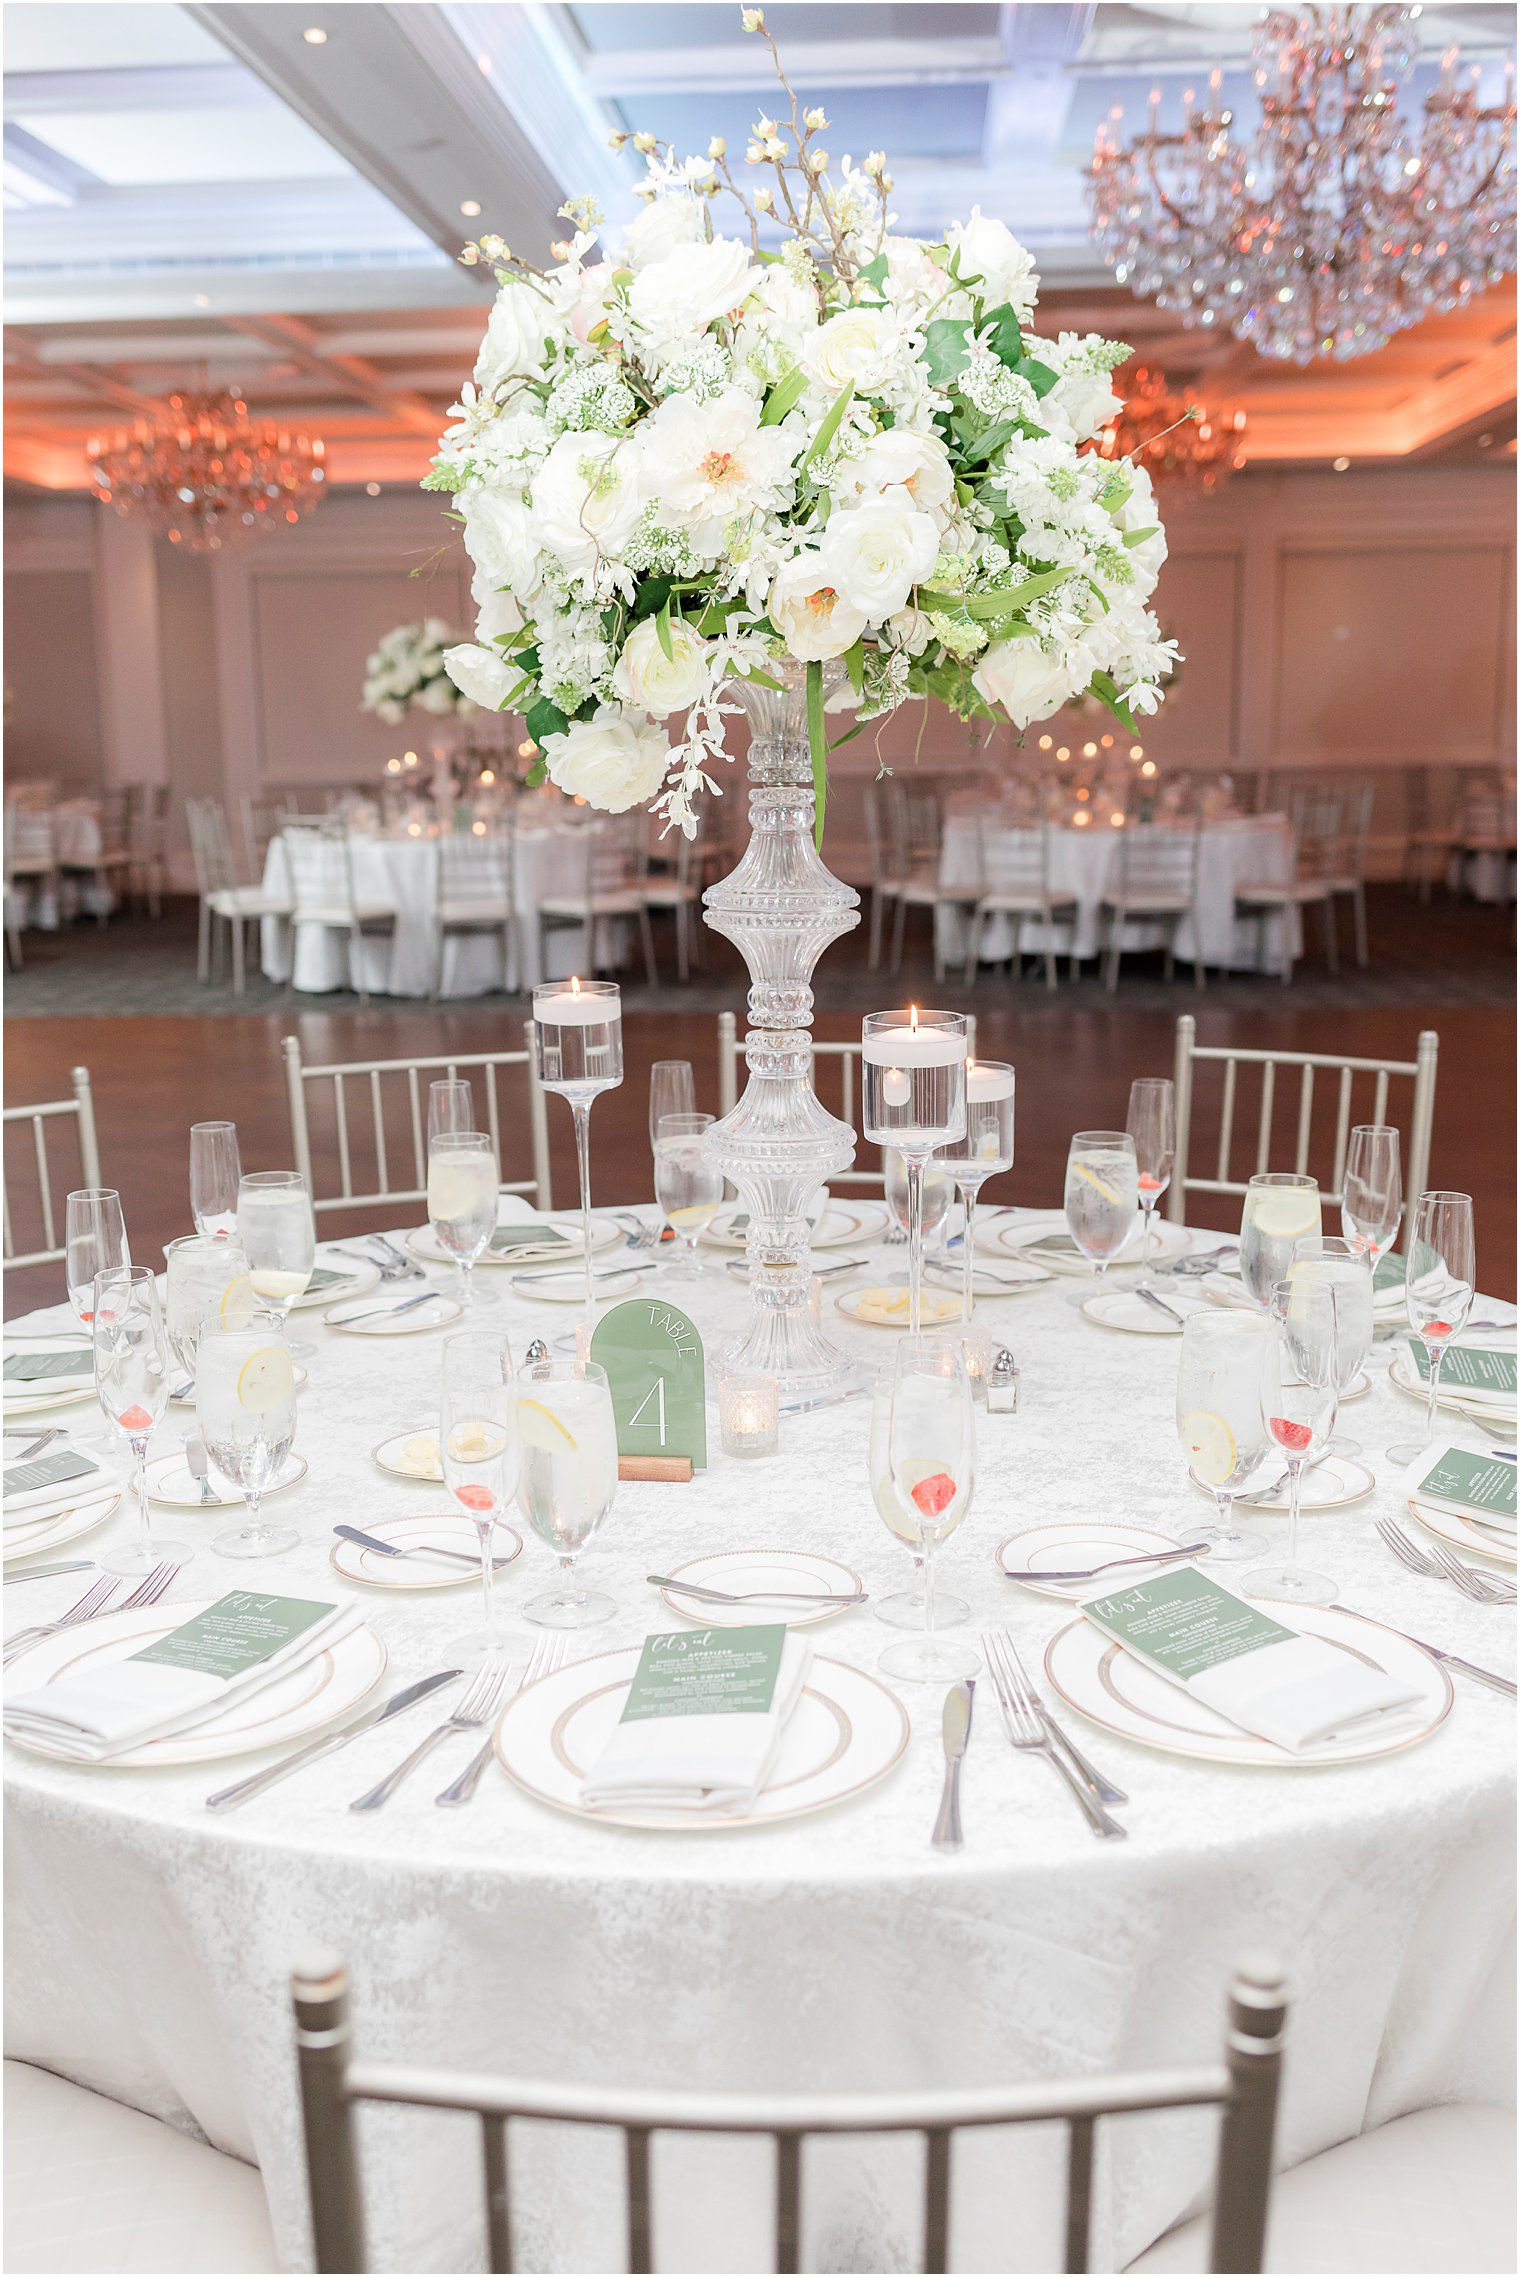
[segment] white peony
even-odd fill
[[[538,562],[539,546],[532,517],[526,504],[515,494],[472,483],[459,494],[458,504],[464,518],[466,544],[480,576],[492,587],[506,586],[525,600],[537,592],[541,581]]]
[[[803,363],[811,376],[834,394],[853,382],[857,394],[873,394],[889,380],[904,344],[898,322],[888,311],[860,306],[844,310],[818,327],[806,342]]]
[[[946,239],[951,258],[959,253],[958,274],[988,310],[1010,303],[1021,325],[1032,315],[1040,281],[1031,256],[1001,221],[983,216],[979,205],[973,207],[969,222],[953,224]]]
[[[706,403],[684,394],[667,398],[639,430],[641,488],[657,508],[661,524],[685,530],[696,553],[715,558],[723,551],[729,523],[767,508],[778,510],[792,502],[792,462],[796,444],[779,426],[761,427],[759,405],[748,395],[733,389]]]
[[[1050,716],[1087,684],[1091,669],[1079,650],[1051,658],[1037,636],[1023,636],[1000,641],[983,656],[972,678],[978,691],[988,702],[1001,703],[1019,729]]]
[[[931,574],[939,549],[939,535],[933,518],[891,498],[877,498],[852,510],[836,512],[826,526],[820,559],[846,603],[873,624],[879,624],[905,606],[913,587]]]
[[[531,494],[532,524],[537,541],[573,577],[593,572],[608,555],[616,555],[632,535],[644,503],[637,475],[637,454],[621,437],[592,432],[566,434],[557,441],[533,483]]]
[[[498,710],[521,674],[505,664],[497,652],[481,646],[462,644],[445,651],[444,663],[450,682],[470,701],[484,709]]]
[[[624,237],[623,261],[636,272],[662,259],[682,245],[705,241],[708,230],[704,205],[687,193],[651,200],[630,225]]]
[[[628,293],[629,312],[635,323],[659,345],[689,344],[690,335],[742,306],[755,282],[749,250],[738,241],[717,236],[713,240],[680,245],[639,271]]]
[[[485,393],[492,393],[508,379],[537,374],[543,368],[545,339],[562,337],[564,327],[557,310],[540,290],[514,277],[502,285],[493,306],[474,369],[474,384]]]
[[[947,454],[936,437],[923,435],[903,426],[879,432],[856,457],[846,462],[841,472],[846,487],[860,498],[885,497],[930,513],[950,505],[954,496],[954,480]]]
[[[866,615],[840,592],[819,552],[802,552],[783,565],[772,583],[768,605],[769,620],[793,657],[806,661],[841,657],[866,630]]]
[[[631,716],[619,707],[603,704],[590,721],[573,722],[563,734],[549,735],[542,741],[549,777],[565,795],[583,797],[591,806],[613,814],[647,802],[658,792],[670,761],[670,749],[665,732]]]
[[[708,678],[707,645],[685,622],[673,618],[668,625],[672,656],[665,655],[654,618],[646,618],[630,633],[613,674],[613,685],[621,700],[660,717],[688,708],[704,689]]]

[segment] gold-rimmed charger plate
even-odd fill
[[[291,1310],[316,1310],[367,1294],[379,1285],[381,1278],[379,1265],[368,1266],[343,1260],[335,1262],[323,1256],[319,1248],[315,1265],[324,1271],[336,1273],[340,1277],[315,1289],[309,1287],[293,1300]]]
[[[1449,1544],[1470,1553],[1478,1554],[1510,1567],[1516,1567],[1517,1555],[1515,1540],[1481,1526],[1456,1511],[1411,1498],[1406,1503],[1410,1513],[1424,1529]]]
[[[110,1517],[120,1502],[120,1490],[111,1490],[5,1530],[2,1563],[7,1565],[74,1541]]]
[[[1294,1604],[1281,1606],[1285,1621],[1298,1632],[1322,1638],[1418,1688],[1420,1698],[1383,1732],[1330,1738],[1296,1754],[1245,1731],[1158,1674],[1082,1618],[1069,1623],[1048,1643],[1043,1660],[1047,1679],[1065,1704],[1102,1729],[1159,1751],[1211,1763],[1244,1767],[1315,1769],[1373,1759],[1419,1744],[1438,1728],[1453,1706],[1453,1687],[1444,1667],[1398,1631],[1342,1608]]]
[[[977,1224],[975,1239],[977,1250],[998,1258],[1029,1254],[1029,1260],[1056,1274],[1081,1277],[1091,1275],[1092,1265],[1071,1240],[1064,1211],[1052,1210],[997,1217]],[[1149,1260],[1152,1269],[1169,1264],[1191,1252],[1193,1239],[1188,1227],[1157,1218],[1152,1225]],[[1138,1223],[1108,1264],[1118,1270],[1140,1266],[1142,1251],[1142,1229]],[[1041,1250],[1039,1244],[1055,1237],[1055,1246]]]
[[[407,1284],[394,1284],[395,1304],[386,1310],[374,1293],[362,1300],[354,1299],[360,1310],[351,1316],[329,1309],[323,1323],[331,1332],[362,1338],[395,1339],[437,1331],[460,1319],[465,1309],[461,1301],[442,1290],[408,1292]]]
[[[241,1490],[220,1479],[213,1468],[208,1479],[213,1500],[204,1501],[183,1452],[171,1452],[149,1459],[146,1468],[149,1501],[155,1505],[190,1511],[240,1509],[245,1505]],[[265,1502],[297,1485],[309,1469],[305,1458],[291,1452],[278,1476],[264,1491],[261,1499]]]
[[[671,1578],[737,1594],[763,1591],[853,1593],[865,1587],[860,1577],[841,1562],[823,1554],[801,1549],[739,1549],[706,1555],[673,1568]],[[852,1608],[841,1606],[787,1607],[784,1603],[730,1606],[707,1604],[666,1588],[659,1594],[671,1610],[699,1627],[730,1627],[781,1621],[791,1628],[809,1627],[834,1618]]]
[[[479,1538],[474,1523],[458,1510],[445,1506],[432,1513],[370,1520],[363,1530],[402,1549],[439,1546],[474,1559],[473,1567],[441,1559],[430,1565],[418,1557],[390,1559],[345,1537],[336,1540],[329,1551],[330,1564],[346,1578],[381,1589],[405,1592],[425,1591],[469,1585],[480,1587]],[[493,1559],[498,1569],[518,1558],[524,1545],[514,1528],[498,1521],[493,1531]]]
[[[845,1663],[815,1656],[796,1708],[788,1723],[773,1774],[750,1815],[716,1816],[636,1810],[591,1810],[580,1802],[580,1788],[620,1715],[643,1648],[637,1645],[611,1650],[568,1665],[518,1692],[502,1714],[493,1739],[498,1760],[516,1786],[546,1804],[594,1823],[643,1830],[697,1833],[777,1823],[831,1806],[864,1792],[888,1774],[906,1750],[910,1727],[904,1704],[877,1678]]]
[[[887,1231],[893,1216],[885,1202],[872,1200],[848,1200],[832,1195],[816,1226],[810,1230],[810,1246],[814,1249],[828,1249],[876,1241]],[[731,1209],[719,1214],[701,1238],[705,1245],[728,1250],[744,1250],[747,1245],[747,1230],[736,1233],[731,1230],[736,1213]]]
[[[5,1420],[15,1419],[24,1420],[59,1407],[73,1405],[95,1398],[94,1386],[92,1382],[61,1391],[24,1393],[14,1396],[7,1392],[3,1405],[3,1416]]]
[[[1506,1426],[1513,1430],[1517,1422],[1517,1404],[1499,1397],[1472,1394],[1454,1385],[1448,1387],[1444,1382],[1437,1395],[1437,1409],[1468,1415],[1496,1427]],[[1389,1366],[1388,1381],[1399,1393],[1424,1405],[1428,1398],[1428,1386],[1415,1375],[1412,1362],[1402,1353],[1396,1353]]]
[[[32,1753],[88,1770],[166,1767],[211,1762],[304,1738],[348,1716],[379,1684],[387,1662],[386,1646],[375,1632],[362,1623],[321,1652],[191,1730],[146,1743],[100,1764],[82,1764],[34,1738],[20,1739],[7,1731],[5,1740]],[[82,1629],[43,1638],[18,1656],[7,1676],[7,1693],[35,1689],[87,1668],[107,1666],[149,1646],[207,1609],[214,1599],[171,1606],[158,1605],[101,1616]]]

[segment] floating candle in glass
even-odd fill
[[[935,1149],[965,1137],[967,1022],[962,1014],[914,1007],[868,1015],[862,1025],[863,1135],[877,1145],[894,1148],[903,1158],[907,1174],[909,1205],[909,1326],[916,1333],[921,1315],[924,1166]]]
[[[969,1324],[974,1314],[974,1218],[978,1192],[987,1178],[1010,1169],[1014,1159],[1014,1120],[1015,1070],[1005,1062],[966,1062],[966,1129],[963,1137],[938,1150],[934,1160],[956,1180],[964,1206],[962,1319]]]
[[[572,980],[538,985],[533,990],[533,1034],[538,1076],[543,1087],[565,1096],[572,1110],[580,1181],[586,1322],[594,1322],[595,1305],[591,1236],[589,1161],[589,1112],[596,1095],[622,1084],[623,1062],[620,990],[614,982]]]

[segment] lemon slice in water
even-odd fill
[[[576,1451],[577,1443],[573,1435],[555,1413],[542,1402],[524,1394],[518,1401],[519,1428],[522,1438],[541,1451],[559,1455]]]
[[[1098,1191],[1106,1200],[1117,1205],[1122,1205],[1122,1197],[1109,1185],[1084,1164],[1078,1162],[1071,1165],[1077,1174]]]
[[[1225,1419],[1212,1411],[1196,1410],[1188,1412],[1180,1421],[1179,1431],[1189,1454],[1191,1467],[1195,1475],[1202,1483],[1216,1487],[1225,1483],[1233,1474],[1237,1459],[1237,1445],[1234,1435]]]
[[[261,1414],[271,1412],[293,1396],[295,1387],[293,1364],[284,1346],[272,1345],[258,1349],[244,1362],[237,1380],[236,1391],[239,1404],[247,1414]]]

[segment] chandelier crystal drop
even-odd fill
[[[1459,304],[1516,270],[1515,104],[1509,67],[1501,105],[1480,104],[1478,67],[1460,77],[1457,50],[1448,51],[1420,123],[1405,117],[1398,104],[1418,57],[1418,34],[1409,8],[1378,4],[1270,12],[1257,30],[1252,58],[1261,122],[1249,138],[1221,102],[1221,73],[1214,71],[1201,109],[1188,91],[1182,131],[1160,131],[1160,94],[1153,92],[1147,128],[1122,143],[1118,110],[1099,130],[1088,176],[1093,239],[1121,282],[1200,327],[1227,329],[1268,355],[1301,364],[1371,354],[1401,330]]]
[[[96,496],[122,514],[139,516],[171,541],[194,551],[212,551],[241,542],[258,530],[294,524],[322,500],[326,483],[323,442],[251,419],[245,402],[229,390],[200,393],[181,391],[169,396],[160,412],[104,440],[92,438],[87,447]]]
[[[1194,393],[1175,390],[1164,371],[1141,364],[1117,372],[1114,389],[1124,397],[1124,407],[1101,433],[1094,449],[1108,460],[1133,460],[1144,466],[1157,486],[1171,482],[1210,493],[1246,462],[1244,445],[1247,414],[1242,408],[1212,409]]]

